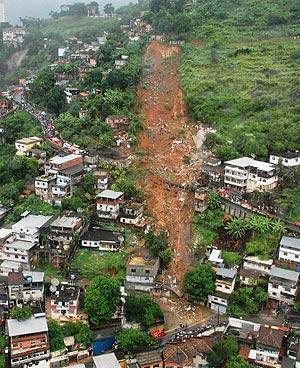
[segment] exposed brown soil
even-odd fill
[[[171,276],[178,286],[182,286],[184,275],[190,265],[191,261],[189,245],[192,237],[191,227],[193,211],[193,195],[168,185],[167,181],[177,184],[189,184],[196,175],[196,165],[187,165],[183,164],[183,157],[192,157],[195,146],[193,140],[196,129],[188,125],[185,104],[178,74],[180,47],[164,45],[154,41],[150,43],[145,55],[145,63],[149,69],[145,75],[141,84],[138,89],[138,99],[141,107],[145,129],[140,138],[140,149],[144,151],[144,157],[136,164],[145,169],[146,174],[140,184],[146,195],[147,209],[152,213],[158,230],[167,230],[169,234],[169,242],[174,254],[174,258],[169,267],[166,277]]]

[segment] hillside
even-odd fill
[[[260,158],[266,158],[271,151],[280,152],[290,149],[300,148],[299,111],[296,106],[299,101],[299,88],[297,82],[300,51],[297,37],[297,26],[299,22],[297,15],[297,4],[294,0],[272,2],[268,0],[258,2],[253,0],[223,1],[198,1],[189,6],[182,1],[184,12],[180,13],[170,4],[158,8],[154,6],[156,2],[152,1],[152,16],[154,24],[159,32],[167,29],[166,17],[173,20],[171,34],[176,33],[187,41],[182,55],[181,76],[191,119],[212,125],[217,131],[208,137],[207,144],[221,158],[228,159],[243,155],[255,155]]]

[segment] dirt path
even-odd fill
[[[167,273],[167,277],[180,287],[183,281],[184,275],[191,263],[191,252],[189,247],[192,237],[191,226],[193,211],[193,195],[166,185],[165,181],[168,180],[174,183],[189,184],[196,175],[196,164],[185,165],[183,159],[187,160],[193,156],[195,147],[193,140],[194,128],[187,124],[186,108],[178,74],[180,48],[163,45],[157,42],[152,42],[148,47],[145,57],[145,62],[148,66],[148,70],[138,91],[138,98],[142,107],[145,129],[140,140],[140,149],[144,151],[144,159],[138,163],[148,170],[141,184],[147,198],[147,208],[155,218],[158,229],[166,229],[169,233],[169,242],[174,252],[174,256]]]

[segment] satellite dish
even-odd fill
[[[55,278],[51,279],[51,284],[52,286],[57,287],[59,284],[59,280]]]
[[[56,292],[57,288],[56,286],[52,285],[51,284],[50,288],[49,288],[52,293]]]

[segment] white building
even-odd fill
[[[294,304],[298,294],[299,284],[299,274],[298,272],[280,268],[279,267],[275,267],[270,270],[269,274],[269,278],[268,289],[269,298],[276,301],[280,304],[284,303],[290,305]]]
[[[64,318],[71,319],[76,317],[78,313],[79,305],[80,290],[78,286],[73,286],[66,284],[60,284],[55,292],[52,292],[51,297],[51,318],[55,319],[60,320]]]
[[[120,211],[120,206],[124,201],[124,194],[121,192],[109,190],[105,190],[99,194],[96,198],[97,204],[97,213],[100,218],[110,219],[114,219],[115,220],[119,217]]]
[[[208,260],[212,265],[214,267],[220,268],[224,267],[224,260],[221,256],[221,250],[217,249],[212,249],[212,250],[209,256]]]
[[[226,161],[225,164],[225,174],[224,181],[225,185],[241,190],[249,192],[257,191],[268,191],[274,189],[277,185],[278,181],[278,177],[275,168],[275,166],[269,163],[258,161],[248,157],[243,157],[234,160]]]
[[[121,208],[120,218],[120,222],[125,224],[136,225],[142,220],[143,216],[143,211],[144,207],[142,203],[133,202],[129,202],[124,204]]]
[[[237,271],[225,268],[220,268],[216,270],[216,279],[215,283],[216,289],[214,293],[208,296],[208,304],[211,309],[221,314],[225,314],[228,304],[229,296],[234,290],[237,275]]]
[[[25,303],[35,301],[42,301],[44,297],[44,272],[28,271],[24,271],[22,272],[10,272],[8,275],[7,281],[9,300],[11,306]]]
[[[252,270],[259,271],[265,274],[268,274],[270,270],[273,263],[273,260],[271,259],[267,260],[263,260],[258,257],[254,256],[246,256],[245,258],[244,256],[243,267],[244,269],[248,270]]]
[[[13,233],[17,236],[18,239],[35,242],[39,241],[39,238],[40,230],[52,217],[53,216],[33,215],[28,212],[24,212],[24,216],[21,220],[16,223],[12,225],[12,229]]]
[[[119,362],[114,353],[107,353],[98,356],[94,356],[93,359],[94,364],[95,368],[121,368],[121,366]]]
[[[300,152],[298,151],[289,151],[279,155],[274,154],[270,155],[269,162],[276,165],[281,164],[286,167],[295,167],[300,165]]]
[[[82,236],[81,241],[81,246],[88,248],[95,249],[102,251],[119,251],[123,244],[124,238],[121,234],[113,232],[113,231],[97,229],[91,229]]]
[[[280,242],[279,255],[278,257],[280,260],[292,262],[299,262],[300,260],[300,239],[291,237],[283,236]]]

